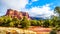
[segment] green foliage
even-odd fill
[[[51,20],[53,28],[54,27],[56,27],[59,23],[60,21],[57,16],[53,16]]]
[[[40,24],[40,26],[44,26],[43,25],[45,21],[43,20],[39,20]]]
[[[31,24],[31,26],[41,26],[42,24],[40,21],[36,20],[30,20]]]
[[[19,20],[18,18],[12,18],[9,16],[3,16],[1,17],[0,18],[0,26],[7,26],[18,27],[18,25],[21,25],[21,27],[26,28],[27,28],[31,25],[32,26],[39,26],[50,27],[50,26],[53,27],[59,28],[60,26],[60,19],[59,21],[58,17],[54,16],[53,15],[51,19],[41,20],[29,20],[25,17],[22,17],[24,18]]]
[[[14,26],[15,23],[14,22],[10,22],[9,25],[9,26],[14,27],[15,25]]]
[[[35,20],[31,20],[31,25],[33,26],[37,26],[37,21]]]
[[[23,17],[23,21],[22,19],[21,24],[22,28],[28,28],[31,24],[29,20],[25,17]]]
[[[60,31],[60,27],[59,28],[58,26],[57,31]]]
[[[37,21],[37,26],[41,26],[43,24],[39,21]]]
[[[12,20],[14,23],[15,27],[16,27],[20,24],[20,20],[17,18],[13,18]]]
[[[56,6],[54,10],[58,13],[60,14],[60,7],[58,6]]]
[[[0,27],[3,22],[3,19],[4,18],[0,17]]]
[[[54,29],[49,33],[52,34],[57,34],[55,30]]]
[[[49,27],[50,25],[50,24],[49,20],[45,20],[45,22],[43,24],[44,27]]]
[[[57,12],[59,15],[59,21],[60,19],[60,6],[56,6],[54,10],[56,14]]]

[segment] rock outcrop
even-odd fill
[[[19,19],[23,19],[23,18],[25,15],[27,19],[30,19],[29,14],[26,12],[19,11],[10,9],[8,9],[6,15],[7,16],[11,16],[12,18],[17,17]]]

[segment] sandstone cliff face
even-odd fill
[[[26,12],[17,11],[17,10],[8,9],[6,15],[7,16],[11,16],[12,18],[17,17],[19,19],[23,19],[23,18],[25,15],[27,19],[30,19],[29,14]]]

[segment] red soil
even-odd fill
[[[44,33],[42,32],[50,32],[51,30],[51,28],[46,28],[38,26],[33,26],[28,29],[31,30],[40,34],[42,33],[40,32]]]

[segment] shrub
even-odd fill
[[[28,20],[25,16],[21,22],[22,29],[23,28],[28,28],[31,24],[29,20]]]

